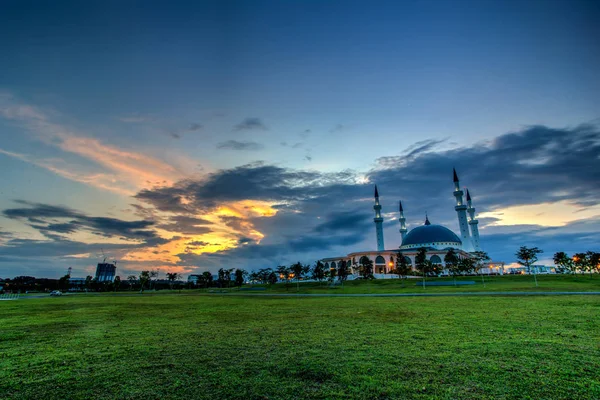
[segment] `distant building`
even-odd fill
[[[111,282],[114,280],[116,273],[116,264],[110,263],[102,262],[104,263],[98,263],[95,276],[98,282]]]
[[[193,284],[196,285],[198,281],[201,277],[201,275],[200,275],[193,274],[188,276],[188,282]]]
[[[399,257],[403,257],[414,270],[416,265],[416,257],[420,248],[425,248],[427,257],[431,263],[445,266],[444,257],[452,249],[458,258],[475,258],[475,252],[481,251],[479,230],[471,195],[466,189],[466,203],[463,199],[464,192],[460,185],[457,173],[453,170],[453,176],[455,204],[454,208],[457,213],[460,235],[456,234],[449,229],[441,225],[432,224],[426,215],[424,225],[415,227],[410,232],[407,228],[402,203],[399,203],[399,217],[401,241],[399,248],[385,250],[384,244],[381,207],[377,185],[374,192],[375,202],[374,208],[375,216],[376,250],[353,252],[344,256],[325,258],[321,260],[327,269],[337,269],[342,262],[346,262],[352,274],[356,275],[361,257],[366,257],[372,261],[374,277],[381,279],[395,277],[391,272],[396,266],[396,262]],[[486,274],[504,274],[504,262],[487,261],[479,273]]]

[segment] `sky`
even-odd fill
[[[372,189],[377,183],[383,208],[386,249],[399,247],[398,201],[402,200],[409,230],[422,224],[426,212],[432,222],[459,231],[453,198],[452,167],[457,169],[462,185],[470,190],[478,216],[482,247],[495,260],[511,264],[520,245],[541,247],[541,263],[551,264],[553,252],[598,251],[600,224],[600,5],[597,1],[355,1],[73,2],[7,1],[0,16],[0,169],[0,278],[21,275],[60,277],[71,267],[73,276],[86,277],[104,257],[117,260],[118,275],[125,277],[148,268],[187,274],[226,268],[258,269],[376,249]]]

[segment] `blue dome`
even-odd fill
[[[434,244],[438,245],[443,244],[454,245],[459,247],[463,244],[458,236],[446,227],[440,225],[426,224],[427,225],[420,226],[413,229],[407,234],[402,242],[401,248],[406,248],[407,246],[414,247],[419,247]]]

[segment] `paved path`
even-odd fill
[[[253,293],[215,293],[212,295],[239,296],[258,296],[281,297],[422,297],[477,296],[543,296],[566,295],[600,295],[599,291],[583,292],[514,292],[473,292],[451,293],[382,293],[328,294],[309,294],[295,293]]]

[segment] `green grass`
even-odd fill
[[[442,293],[520,291],[533,292],[582,291],[600,291],[600,275],[594,274],[592,278],[580,275],[576,276],[570,275],[537,275],[538,287],[535,286],[533,276],[523,275],[484,276],[484,285],[480,276],[457,277],[457,282],[464,281],[474,281],[475,285],[451,286],[428,286],[424,288],[415,284],[422,283],[422,279],[408,279],[403,282],[399,279],[374,280],[370,281],[359,280],[355,281],[346,281],[343,287],[339,286],[331,287],[325,282],[320,283],[314,282],[299,282],[299,293],[309,293],[313,294],[322,293]],[[268,292],[297,293],[297,285],[295,281],[286,284],[282,283],[266,287]],[[427,278],[426,282],[443,282],[452,283],[453,279],[449,277],[442,278]]]
[[[480,399],[600,399],[600,296],[371,298],[294,298],[236,297],[184,292],[180,294],[93,296],[82,295],[0,302],[0,398],[43,399],[137,398],[142,399],[189,398],[216,399],[261,399],[348,398],[371,399],[403,398]]]

